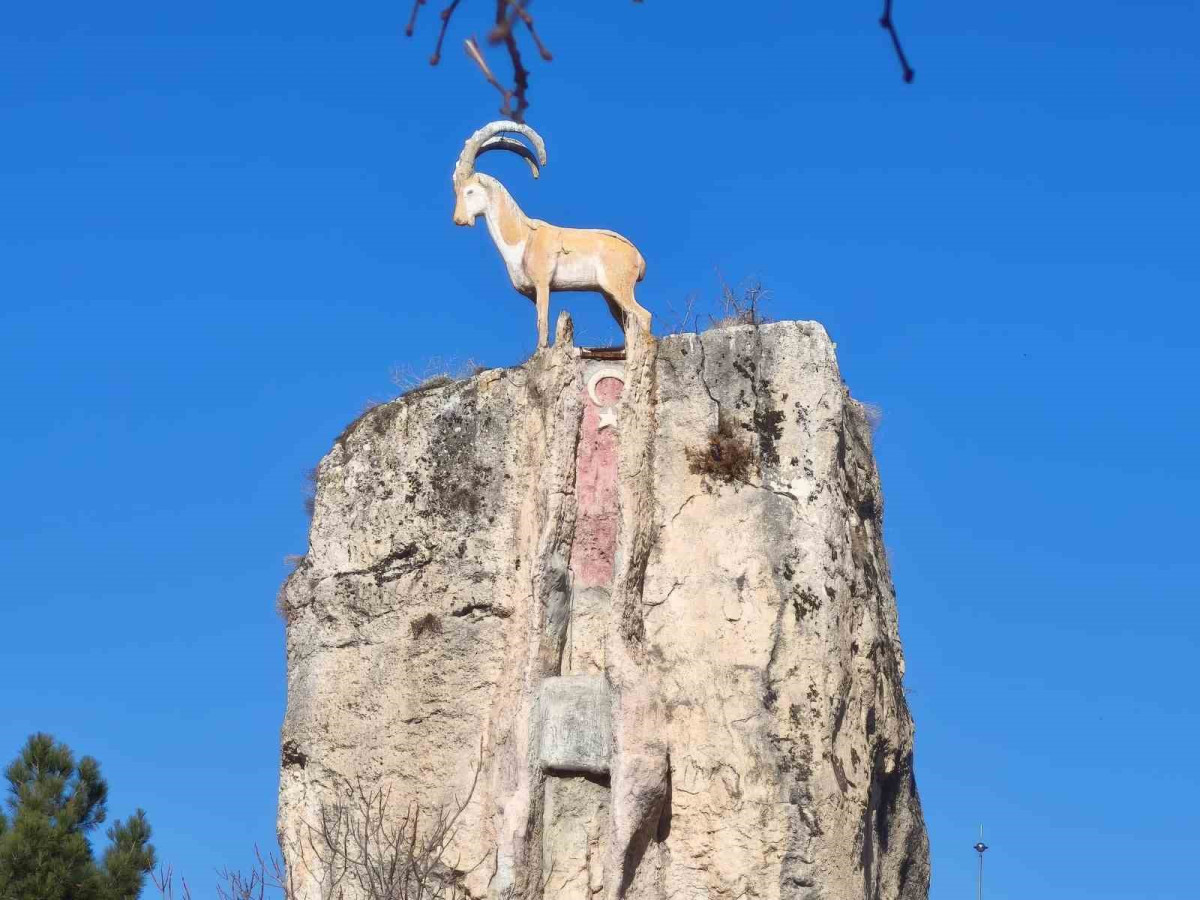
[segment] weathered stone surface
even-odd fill
[[[928,847],[913,775],[911,721],[904,697],[895,600],[882,541],[882,497],[864,414],[841,382],[830,340],[816,323],[783,322],[631,342],[616,425],[600,429],[583,362],[565,341],[519,368],[493,371],[379,407],[349,429],[321,463],[309,555],[286,584],[288,687],[278,821],[286,852],[306,898],[322,897],[322,867],[286,847],[341,775],[389,785],[397,796],[435,805],[465,794],[478,767],[480,774],[453,847],[462,860],[486,860],[463,877],[473,897],[653,898],[684,897],[916,900],[928,896]],[[613,747],[607,770],[562,778],[547,765],[538,701],[581,676],[605,679]],[[739,484],[694,471],[691,461],[720,421],[750,447],[753,475]]]
[[[602,675],[574,675],[547,678],[542,682],[538,711],[540,726],[540,763],[546,768],[566,772],[606,775],[609,771],[612,742],[610,711],[611,701],[606,681]]]
[[[603,893],[609,811],[609,789],[606,783],[583,776],[548,779],[546,796],[543,856],[543,870],[546,874],[543,896],[557,900],[588,900]]]

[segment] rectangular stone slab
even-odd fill
[[[612,743],[610,696],[605,678],[600,675],[572,675],[546,678],[542,684],[539,697],[540,743],[540,762],[546,768],[559,771],[604,774],[609,772]]]

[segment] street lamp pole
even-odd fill
[[[981,824],[980,829],[980,840],[975,844],[973,849],[975,849],[979,856],[979,869],[977,885],[977,900],[982,900],[983,869],[984,861],[984,854],[988,847],[983,841],[983,827]]]

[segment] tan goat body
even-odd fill
[[[649,334],[652,315],[634,299],[634,285],[645,276],[645,262],[635,246],[625,237],[608,230],[565,228],[527,217],[498,179],[474,171],[475,160],[480,154],[494,150],[508,150],[525,158],[535,179],[547,158],[543,139],[529,126],[509,121],[496,121],[482,127],[467,140],[454,169],[453,180],[456,200],[453,218],[456,225],[472,226],[478,216],[484,215],[491,236],[504,261],[514,289],[535,302],[537,313],[538,349],[548,346],[549,294],[554,291],[597,291],[605,297],[611,313],[627,335],[631,323]],[[521,134],[533,144],[534,150],[504,133]]]

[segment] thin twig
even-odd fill
[[[444,40],[446,35],[450,20],[462,0],[451,0],[447,7],[440,12],[441,25],[436,43],[434,52],[430,59],[430,66],[436,66],[440,60]]]
[[[319,804],[318,828],[302,819],[296,834],[307,832],[307,850],[322,869],[324,896],[341,897],[339,885],[344,879],[362,900],[454,900],[459,896],[462,880],[491,854],[484,854],[474,868],[461,870],[457,856],[452,866],[449,861],[461,817],[471,802],[479,780],[482,758],[482,742],[479,759],[464,797],[426,806],[411,800],[398,816],[390,787],[374,785],[360,777],[339,779],[332,802]],[[274,863],[270,871],[259,853],[257,870],[248,881],[229,882],[240,888],[275,889],[284,883],[284,867]],[[298,844],[289,845],[292,867],[287,870],[290,885],[291,872],[298,866],[313,871],[306,860],[305,843],[302,836]],[[282,900],[293,900],[298,896],[291,885]]]
[[[519,18],[526,26],[541,58],[546,61],[550,61],[554,58],[537,33],[533,18],[521,0],[505,0],[512,9],[512,13],[503,22],[495,27],[488,37],[489,43],[496,44],[504,40],[507,35],[511,34],[514,18]]]
[[[508,14],[509,0],[496,0],[494,38],[490,39],[491,43],[503,43],[508,53],[513,73],[513,89],[503,91],[504,102],[500,110],[502,116],[518,122],[523,121],[523,114],[528,105],[527,96],[529,71],[524,67],[512,26],[512,18]],[[517,100],[515,109],[512,104],[513,99]]]
[[[413,6],[411,11],[410,18],[405,29],[405,35],[409,37],[413,35],[419,7],[425,4],[427,0],[414,0]]]
[[[525,26],[536,50],[543,60],[550,61],[553,56],[536,30],[535,19],[529,10],[533,0],[495,0],[493,24],[486,36],[487,43],[494,46],[504,45],[512,68],[511,86],[502,85],[485,61],[479,43],[473,38],[468,39],[466,46],[468,54],[480,69],[487,81],[500,92],[502,98],[501,115],[522,123],[528,105],[529,71],[524,65],[517,35],[517,20]],[[893,20],[893,0],[883,0],[883,9],[879,22],[888,35],[902,70],[903,80],[907,83],[914,81],[915,73],[908,60]],[[440,26],[430,64],[436,66],[440,61],[450,22],[462,0],[447,0],[447,4],[440,14]],[[429,0],[412,0],[411,12],[404,33],[411,36],[415,29],[420,7],[427,4]],[[632,0],[640,4],[643,0]]]
[[[887,31],[891,39],[895,52],[902,67],[903,79],[906,83],[912,83],[915,73],[909,64],[896,30],[892,18],[892,10],[893,0],[884,0],[884,7],[880,22],[881,27]]]
[[[509,94],[509,100],[515,98],[517,102],[515,110],[509,102],[500,110],[503,115],[510,116],[514,121],[523,122],[524,110],[528,108],[527,92],[529,71],[523,65],[516,39],[510,32],[504,42],[509,54],[513,69],[514,77],[514,88]]]
[[[477,43],[473,37],[464,40],[464,47],[469,57],[475,62],[488,82],[500,92],[503,99],[503,104],[501,110],[504,115],[508,115],[507,111],[510,106],[511,92],[502,86],[489,68]]]

